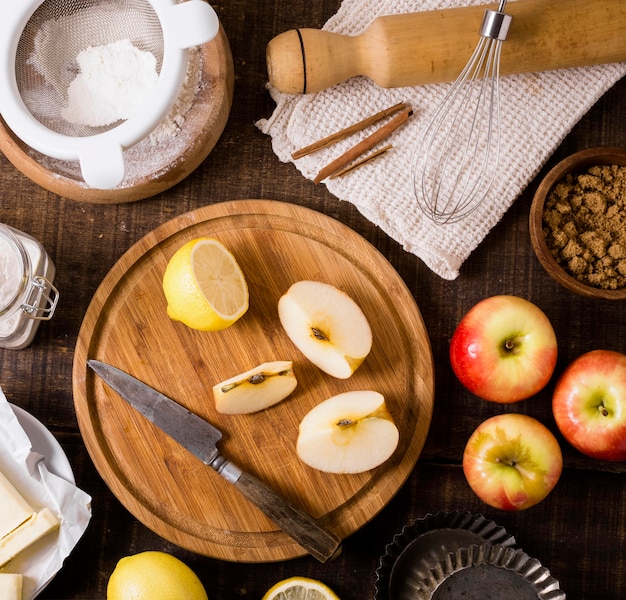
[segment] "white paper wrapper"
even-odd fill
[[[61,568],[65,559],[70,553],[86,529],[91,517],[91,497],[78,488],[74,484],[51,472],[46,464],[45,457],[33,451],[31,441],[19,422],[4,394],[0,388],[0,469],[31,505],[37,509],[48,507],[61,517],[61,524],[58,531],[47,536],[17,556],[0,571],[23,574],[23,600],[34,598],[49,582]]]

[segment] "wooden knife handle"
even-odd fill
[[[316,559],[323,563],[339,555],[341,551],[341,539],[321,525],[316,519],[294,506],[283,496],[257,478],[243,471],[233,463],[219,454],[211,465],[220,475],[232,483],[242,494],[262,511],[299,544]]]
[[[498,4],[483,5],[378,17],[361,35],[347,36],[315,29],[300,29],[287,31],[273,38],[267,45],[266,58],[270,84],[279,91],[292,94],[315,93],[357,75],[367,76],[382,87],[401,87],[453,81],[458,77],[479,39],[479,28],[486,8],[497,10]],[[626,61],[626,2],[622,0],[519,0],[508,3],[504,12],[513,16],[513,21],[502,51],[501,69],[503,75]]]

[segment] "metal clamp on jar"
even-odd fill
[[[55,266],[44,248],[36,239],[5,224],[0,224],[0,348],[21,349],[30,344],[41,321],[48,320],[53,316],[59,297],[59,292],[52,282],[55,274]]]

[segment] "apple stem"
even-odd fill
[[[601,415],[605,417],[609,416],[609,412],[607,408],[602,404],[601,403],[598,407],[598,409]]]
[[[503,460],[500,458],[498,456],[495,460],[495,462],[499,463],[503,462],[512,467],[514,467],[516,466],[516,462],[513,460]]]
[[[504,344],[504,349],[508,352],[510,352],[514,350],[516,345],[514,340],[510,339],[507,339]]]

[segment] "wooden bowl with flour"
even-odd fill
[[[213,40],[191,50],[186,81],[168,117],[146,138],[125,152],[126,176],[119,186],[106,190],[90,188],[84,181],[77,161],[65,161],[49,157],[36,151],[16,137],[0,117],[0,150],[16,168],[40,186],[63,197],[89,203],[110,204],[130,202],[150,197],[171,188],[192,173],[206,158],[220,138],[230,114],[234,85],[234,68],[229,42],[221,25],[219,31]]]

